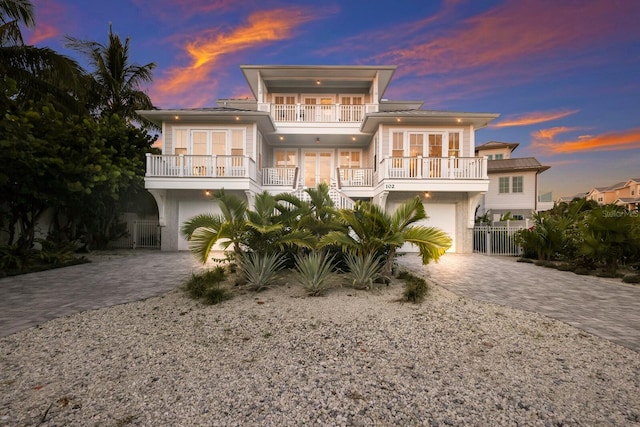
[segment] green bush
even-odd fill
[[[294,272],[294,276],[299,283],[303,286],[309,295],[316,296],[321,295],[333,286],[332,280],[333,272],[333,257],[327,257],[317,251],[305,256],[296,257],[296,263]]]
[[[380,257],[376,257],[370,252],[367,256],[362,256],[351,254],[346,254],[344,259],[348,269],[346,276],[354,288],[359,289],[371,289],[376,281],[383,277],[381,273],[383,262]]]
[[[640,274],[635,274],[631,273],[629,274],[625,274],[622,279],[623,282],[627,283],[631,283],[635,284],[640,283]]]
[[[423,279],[408,273],[407,274],[403,274],[405,282],[403,295],[406,300],[415,303],[422,303],[428,294],[429,290],[429,286],[427,282]]]
[[[192,273],[191,277],[186,285],[186,289],[190,296],[195,299],[203,299],[206,303],[215,304],[231,298],[231,294],[229,290],[223,287],[222,284],[225,278],[225,271],[224,267],[218,266],[213,269],[201,272],[196,274]]]
[[[268,288],[277,277],[278,273],[282,268],[285,261],[279,253],[267,254],[259,254],[254,252],[245,254],[240,258],[238,265],[238,270],[252,290],[256,291],[260,291]]]

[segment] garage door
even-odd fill
[[[442,230],[450,236],[453,240],[451,248],[446,252],[455,252],[456,242],[456,204],[439,204],[425,203],[424,205],[426,213],[429,218],[418,222],[415,224],[432,227],[436,227]],[[401,249],[402,252],[418,252],[418,249],[414,245],[406,244]],[[390,208],[395,209],[396,205]]]
[[[187,201],[179,201],[178,225],[181,228],[185,221],[199,214],[206,213],[212,213],[216,214],[220,213],[217,203],[210,201],[195,201],[191,200]],[[180,234],[178,244],[178,250],[189,250],[188,243]],[[221,250],[216,246],[213,250]]]

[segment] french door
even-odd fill
[[[333,168],[333,155],[331,151],[304,151],[303,155],[304,157],[304,186],[313,188],[317,187],[320,183],[325,183],[329,186],[331,179],[331,172]]]

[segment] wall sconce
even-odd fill
[[[315,143],[318,144],[320,143],[320,139],[318,136],[315,140]]]
[[[204,196],[208,196],[207,197],[211,195],[211,191],[209,190],[205,190],[204,194],[206,195]]]
[[[431,196],[429,192],[427,190],[424,194],[425,199],[426,198],[430,198]]]

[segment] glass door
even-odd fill
[[[331,180],[332,160],[332,152],[328,151],[304,151],[304,186],[313,188],[317,187],[320,183],[325,183],[329,185]]]

